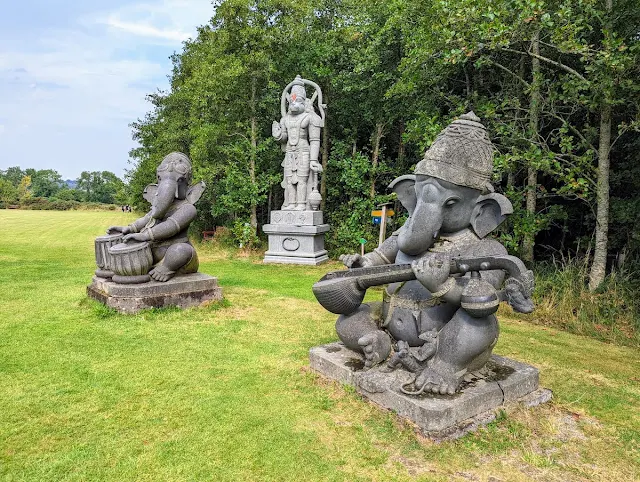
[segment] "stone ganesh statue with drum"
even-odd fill
[[[144,283],[152,279],[159,282],[165,282],[180,273],[196,273],[198,269],[198,257],[188,238],[187,231],[190,224],[196,217],[195,205],[206,187],[202,181],[191,186],[192,168],[189,158],[181,153],[175,152],[166,156],[157,169],[157,183],[145,187],[144,198],[151,203],[151,209],[146,215],[127,226],[113,226],[108,229],[108,234],[96,240],[97,276],[105,278],[112,277],[114,282],[124,284]]]

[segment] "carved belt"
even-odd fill
[[[410,310],[415,314],[427,308],[430,308],[438,305],[442,303],[441,298],[432,298],[420,300],[398,297],[396,294],[402,287],[406,283],[402,283],[395,291],[394,293],[390,294],[385,290],[384,292],[383,299],[384,304],[388,305],[387,314],[380,326],[385,327],[390,323],[395,308],[401,308]],[[416,320],[417,322],[420,316],[416,316]]]

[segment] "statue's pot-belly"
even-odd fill
[[[433,297],[417,280],[407,282],[390,284],[385,290],[380,323],[382,327],[386,328],[395,339],[406,341],[411,346],[419,346],[424,344],[424,340],[420,339],[419,335],[425,332],[433,330],[439,331],[453,316],[458,308]]]

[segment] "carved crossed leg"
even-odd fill
[[[336,330],[340,339],[347,347],[364,355],[365,359],[365,368],[368,369],[382,362],[387,359],[391,351],[391,339],[387,333],[379,329],[377,324],[372,315],[372,307],[368,304],[363,304],[355,312],[348,315],[341,315],[336,322]]]
[[[479,369],[478,363],[484,364],[489,357],[498,336],[498,324],[495,315],[479,318],[474,318],[461,308],[439,333],[436,352],[426,367],[416,378],[414,385],[418,392],[430,392],[440,394],[454,394],[459,388],[465,374],[469,371]]]
[[[168,247],[164,256],[162,259],[149,273],[149,274],[153,280],[161,282],[165,282],[174,277],[177,271],[191,261],[195,253],[194,247],[187,243],[178,243]]]

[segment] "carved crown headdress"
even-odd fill
[[[305,85],[300,76],[296,76],[290,91],[290,97],[289,101],[294,100],[294,96],[299,97],[306,99],[306,92]]]
[[[473,112],[469,112],[453,122],[439,134],[416,167],[414,174],[432,176],[456,184],[481,190],[484,194],[495,191],[490,181],[493,168],[493,154],[494,148],[487,134],[486,129],[479,119]]]
[[[327,105],[323,103],[322,96],[322,92],[320,88],[316,83],[297,75],[295,79],[286,86],[281,95],[281,114],[283,118],[287,113],[286,103],[291,101],[291,94],[302,95],[306,98],[306,91],[305,86],[308,85],[315,90],[311,98],[307,100],[307,110],[311,104],[311,109],[313,109],[313,105],[316,100],[320,117],[322,121],[321,127],[324,127],[325,114],[324,110]]]
[[[170,171],[168,172],[175,171],[185,176],[187,181],[190,182],[192,177],[192,165],[190,159],[185,154],[178,152],[172,152],[165,157],[157,168],[157,172]]]

